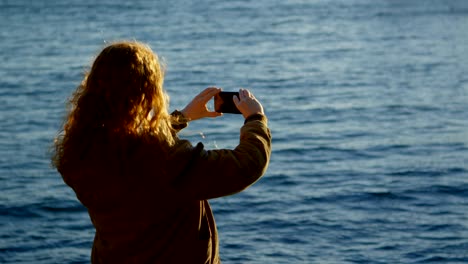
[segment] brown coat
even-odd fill
[[[92,254],[92,263],[219,263],[218,240],[216,226],[208,199],[230,195],[242,191],[258,180],[264,173],[268,165],[271,152],[271,137],[266,118],[260,114],[247,119],[241,129],[239,145],[233,150],[205,150],[200,142],[195,148],[187,140],[181,140],[170,150],[170,154],[164,153],[156,146],[134,142],[112,146],[103,138],[95,138],[98,147],[90,147],[83,159],[60,171],[65,182],[74,189],[78,198],[87,208],[96,231]]]

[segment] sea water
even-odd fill
[[[79,0],[49,1],[1,0],[0,8],[0,263],[89,263],[94,230],[86,211],[50,164],[48,151],[64,117],[66,101],[80,81],[96,54],[108,43],[120,40],[137,40],[147,43],[162,57],[167,65],[165,87],[171,97],[171,110],[180,109],[205,87],[218,86],[227,91],[235,91],[241,87],[249,88],[263,104],[273,134],[273,150],[270,165],[264,177],[246,192],[211,201],[219,229],[221,257],[224,263],[468,263],[468,1],[459,0],[321,0],[149,1]],[[226,115],[220,118],[195,121],[179,135],[195,143],[202,142],[210,149],[236,147],[243,119],[240,115]]]

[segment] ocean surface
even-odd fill
[[[138,40],[149,44],[165,61],[167,68],[165,87],[171,97],[171,110],[180,109],[205,87],[216,85],[227,91],[249,88],[263,104],[269,119],[273,137],[273,151],[270,165],[264,177],[245,192],[211,201],[219,229],[221,258],[227,263],[468,263],[468,0],[343,0],[121,1],[108,0],[52,1],[0,0],[0,263],[89,263],[94,230],[86,211],[50,164],[48,151],[62,123],[66,101],[99,51],[108,43],[119,40]],[[209,148],[231,148],[237,145],[239,130],[243,122],[241,116],[228,114],[220,118],[195,121],[179,135],[195,143],[202,142]]]

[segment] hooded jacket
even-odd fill
[[[207,200],[240,192],[256,182],[264,173],[268,165],[271,153],[271,136],[266,117],[262,115],[254,115],[246,119],[241,129],[239,145],[234,149],[205,150],[203,144],[199,143],[194,147],[189,141],[178,139],[176,144],[168,151],[164,151],[157,145],[131,140],[118,145],[109,143],[107,138],[97,138],[79,161],[73,161],[60,171],[64,180],[75,192],[81,203],[87,208],[92,222],[96,230],[91,257],[92,263],[220,263],[217,230],[212,210]]]

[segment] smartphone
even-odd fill
[[[237,96],[239,99],[239,93],[237,92],[220,92],[214,96],[214,107],[216,112],[224,113],[241,114],[241,113],[237,108],[233,100],[233,96]]]

